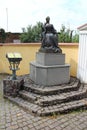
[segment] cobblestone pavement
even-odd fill
[[[30,112],[25,111],[21,108],[14,104],[3,98],[3,94],[2,81],[3,77],[1,75],[0,78],[0,130],[87,130],[87,111],[74,112],[70,114],[61,115],[57,115],[56,117],[56,115],[49,117],[44,117],[34,116],[29,113]]]

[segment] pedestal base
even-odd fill
[[[48,86],[52,85],[56,85],[66,83],[68,83],[70,79],[69,69],[70,65],[67,64],[63,65],[59,65],[45,66],[38,64],[35,62],[31,62],[30,65],[30,77],[36,84]]]

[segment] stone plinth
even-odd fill
[[[51,85],[56,85],[66,83],[68,83],[70,79],[69,68],[71,66],[67,65],[57,65],[49,66],[45,66],[38,64],[35,62],[31,62],[30,65],[30,77],[36,84],[45,85],[45,86],[48,85],[48,86]]]
[[[66,83],[68,83],[70,79],[70,70],[69,72],[70,65],[66,64],[65,63],[65,54],[55,53],[44,53],[38,52],[36,55],[36,60],[35,62],[31,62],[30,65],[30,76],[31,80],[33,80],[36,84],[48,86],[52,85],[56,85]]]
[[[60,54],[56,53],[45,53],[37,52],[36,55],[36,63],[40,64],[41,65],[47,66],[52,65],[64,65],[65,63],[65,54],[58,53]]]

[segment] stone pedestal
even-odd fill
[[[43,53],[37,52],[36,55],[36,63],[37,63],[41,65],[46,66],[59,65],[64,65],[65,63],[65,54],[62,54],[58,53],[60,54],[56,53]]]
[[[66,83],[68,83],[70,79],[70,74],[69,70],[70,66],[71,65],[65,64],[65,54],[53,53],[43,53],[40,52],[36,53],[36,60],[35,62],[31,62],[30,65],[30,77],[36,84],[48,86],[52,85],[56,85]]]

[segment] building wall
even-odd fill
[[[19,40],[20,42],[20,37],[21,33],[13,33],[10,32],[6,33],[6,38],[5,43],[13,43],[15,39],[16,40]]]
[[[80,34],[79,37],[79,51],[78,64],[78,70],[77,75],[81,82],[87,83],[87,49],[86,51],[87,47],[87,29],[86,31],[82,30],[84,31],[80,31],[79,34]]]
[[[13,44],[9,43],[11,44],[1,44],[0,47],[0,73],[11,73],[11,71],[9,69],[9,64],[7,59],[6,58],[6,53],[11,52],[17,52],[21,53],[23,59],[20,63],[20,70],[17,71],[17,75],[29,74],[30,69],[29,64],[30,62],[35,60],[35,57],[36,53],[40,47],[40,43],[21,43],[17,44],[17,43],[15,44],[11,43]],[[61,48],[63,52],[64,54],[65,52],[66,58],[66,63],[69,63],[71,67],[70,68],[70,73],[72,76],[76,76],[77,75],[77,71],[78,57],[78,43],[59,43],[59,45]]]
[[[62,48],[63,54],[64,52],[66,56],[65,61],[65,62],[70,64],[70,74],[73,76],[77,76],[77,72],[78,60],[78,51],[79,47],[77,43],[64,43],[62,44],[61,42],[60,47]]]

